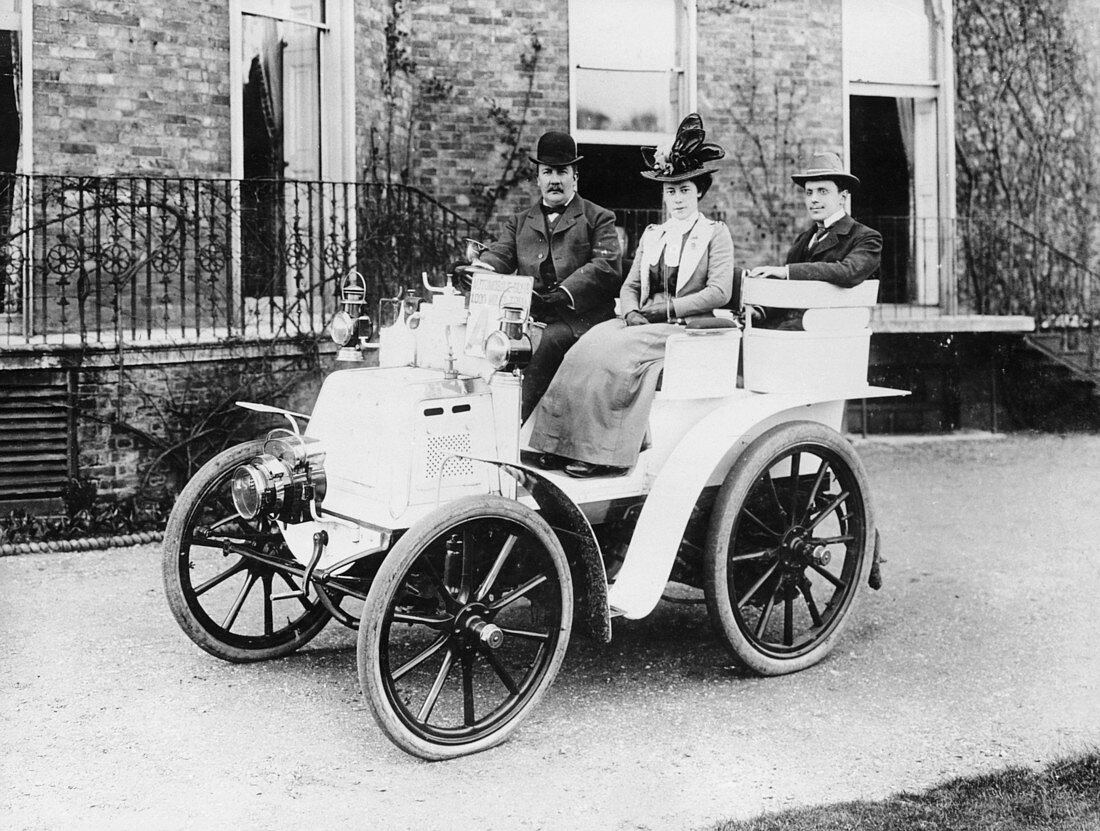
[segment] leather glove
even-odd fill
[[[637,310],[633,310],[625,315],[624,319],[625,323],[629,326],[645,325],[649,323],[644,314]]]
[[[668,310],[663,307],[649,307],[639,310],[641,314],[645,317],[648,322],[653,323],[668,322]]]
[[[557,317],[559,309],[568,304],[568,296],[563,289],[555,289],[546,293],[533,292],[531,300],[531,313],[538,319],[544,319],[548,317]]]

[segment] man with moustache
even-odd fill
[[[545,327],[523,378],[521,417],[525,422],[543,395],[568,350],[590,327],[614,317],[614,303],[622,284],[621,253],[613,212],[586,200],[577,193],[577,155],[575,142],[568,133],[551,131],[539,137],[536,154],[530,157],[536,168],[541,199],[526,210],[509,217],[500,237],[480,254],[474,264],[502,273],[517,273],[535,278],[530,316]]]

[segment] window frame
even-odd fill
[[[671,126],[668,130],[652,131],[597,130],[577,128],[577,69],[591,69],[633,71],[624,67],[600,66],[596,67],[579,64],[570,57],[569,61],[569,124],[570,132],[578,144],[623,145],[629,146],[654,145],[666,140],[683,117],[697,108],[697,0],[669,0],[675,5],[681,41],[679,45],[682,58],[679,65],[670,69],[681,76],[680,85],[682,97],[677,110],[672,112]],[[575,5],[586,0],[569,0],[567,15],[570,56],[574,53],[575,28],[573,22]],[[668,103],[671,110],[674,104],[670,98]]]
[[[15,174],[20,175],[28,175],[33,172],[33,144],[31,140],[33,133],[33,84],[32,61],[33,39],[33,0],[19,0],[18,6],[19,11],[0,11],[0,28],[18,33],[20,54],[20,88],[19,92],[20,120],[20,149],[19,160]]]
[[[245,14],[269,18],[314,28],[321,32],[319,89],[326,92],[320,96],[320,178],[324,181],[355,181],[355,124],[354,21],[354,0],[326,0],[326,23],[272,14],[272,0],[230,0],[230,48],[229,61],[231,146],[230,177],[235,180],[243,179],[244,167],[243,122],[242,18]]]

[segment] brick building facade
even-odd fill
[[[801,201],[788,176],[813,150],[836,149],[871,186],[855,196],[852,213],[878,216],[900,228],[881,300],[900,313],[875,327],[891,337],[915,330],[935,339],[968,327],[955,275],[952,6],[950,0],[903,0],[887,18],[874,0],[532,0],[522,3],[499,0],[243,0],[132,4],[113,0],[0,0],[0,133],[21,136],[9,173],[26,177],[25,219],[32,228],[31,177],[172,177],[182,195],[210,180],[225,180],[221,219],[198,197],[172,196],[161,213],[199,217],[170,257],[138,219],[80,227],[88,243],[66,259],[26,234],[0,246],[0,372],[68,371],[76,403],[104,399],[104,382],[138,349],[140,365],[169,366],[185,376],[195,357],[179,351],[202,345],[204,365],[239,360],[216,352],[219,342],[255,339],[264,327],[232,326],[249,314],[272,323],[301,292],[303,268],[320,269],[322,292],[304,343],[315,344],[322,312],[331,308],[333,281],[353,262],[375,275],[363,233],[362,200],[318,182],[397,182],[429,195],[450,236],[462,237],[465,219],[491,235],[503,217],[533,198],[526,156],[545,129],[571,129],[582,148],[580,193],[625,214],[659,208],[659,194],[638,177],[638,147],[668,135],[686,112],[701,112],[710,138],[728,151],[703,209],[721,214],[732,229],[739,266],[779,259],[802,217]],[[132,484],[138,449],[92,430],[69,442],[66,475],[96,475],[108,491]],[[119,307],[149,305],[183,315],[195,294],[213,287],[228,311],[219,324],[193,313],[179,326],[133,326],[125,338]],[[265,206],[266,236],[242,240],[250,183],[272,176],[308,185]],[[130,253],[126,300],[102,255],[121,242],[146,253]],[[83,198],[88,189],[61,178],[36,194],[62,192],[59,211]],[[249,288],[248,257],[277,245],[278,257],[256,261],[270,285]],[[616,121],[614,106],[634,95],[645,117]],[[41,310],[56,307],[70,311],[66,332],[47,331],[55,321]],[[154,268],[180,259],[181,291]],[[920,417],[940,429],[961,425],[957,414]],[[336,239],[339,221],[359,226],[357,238]],[[131,183],[126,210],[149,203]],[[300,395],[307,396],[317,377],[304,370]],[[293,365],[297,347],[285,344],[279,354]],[[1016,331],[1023,325],[1006,317],[995,328]],[[388,229],[371,243],[386,248]],[[105,297],[93,310],[87,296]]]

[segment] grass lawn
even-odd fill
[[[1100,751],[1092,751],[1080,756],[1056,762],[1043,769],[1010,768],[994,774],[956,779],[921,793],[901,793],[879,802],[857,801],[764,815],[750,820],[721,822],[706,831],[840,831],[845,828],[866,831],[938,831],[945,828],[955,831],[1038,829],[1053,831],[1095,831],[1100,828]]]

